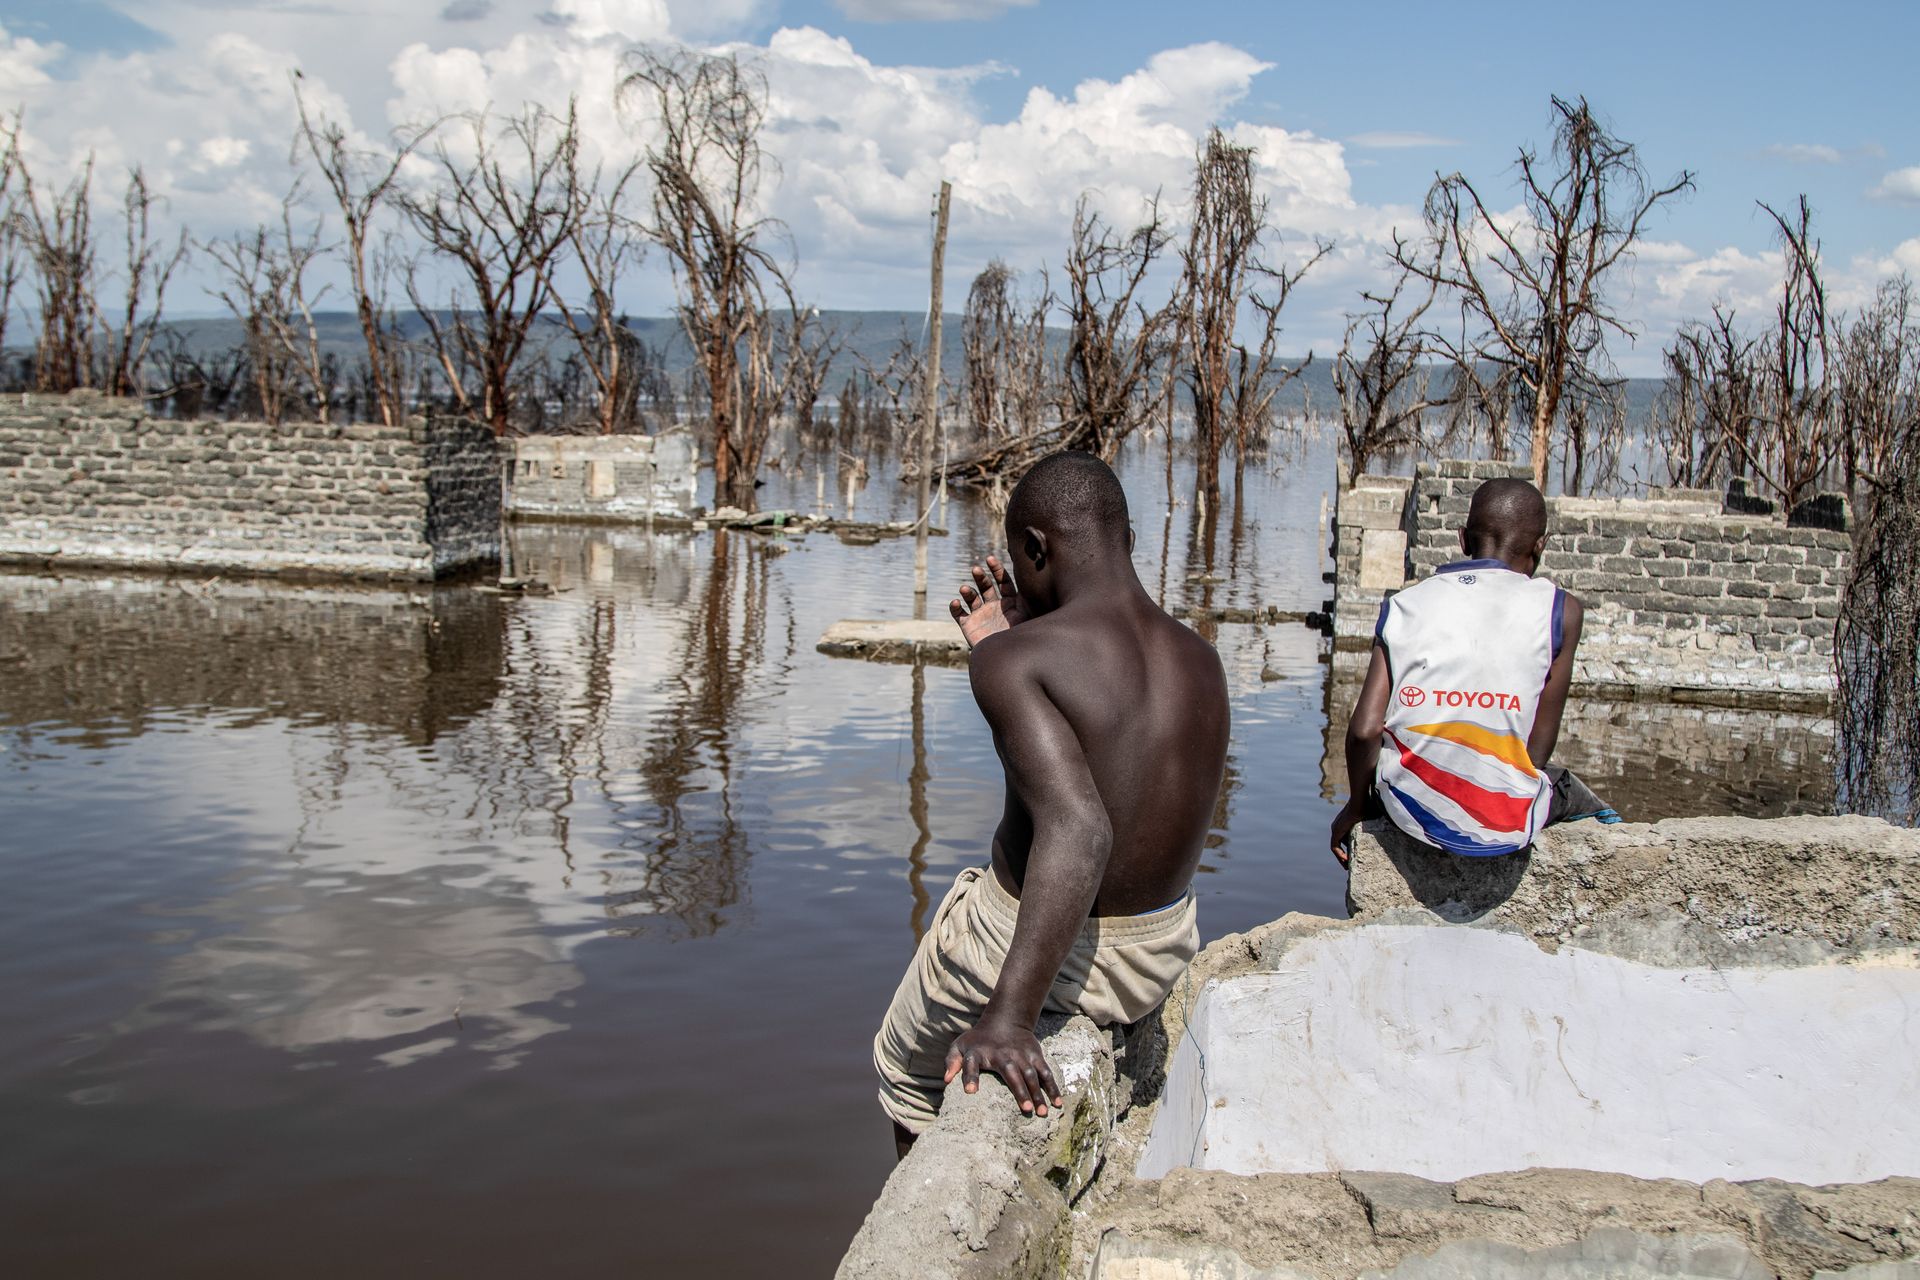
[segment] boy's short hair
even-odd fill
[[[1006,519],[1011,528],[1031,527],[1071,535],[1106,535],[1123,542],[1131,524],[1125,492],[1113,470],[1095,454],[1081,450],[1065,450],[1042,457],[1019,481],[1010,499]]]

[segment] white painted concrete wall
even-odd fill
[[[1656,968],[1576,949],[1547,954],[1522,937],[1478,929],[1372,925],[1305,938],[1287,953],[1285,971],[1240,977],[1210,986],[1176,1058],[1138,1173],[1151,1179],[1182,1165],[1240,1173],[1357,1170],[1405,1172],[1441,1181],[1528,1167],[1582,1168],[1695,1181],[1773,1177],[1814,1185],[1920,1174],[1920,968],[1890,964],[1712,971]]]

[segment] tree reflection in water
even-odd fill
[[[924,882],[928,865],[926,852],[932,836],[929,820],[927,785],[931,777],[926,741],[926,717],[925,713],[926,669],[923,663],[916,662],[912,668],[910,717],[911,725],[912,763],[909,773],[909,814],[915,826],[916,837],[910,853],[908,878],[912,902],[910,925],[916,945],[924,935],[930,898]]]
[[[607,895],[608,912],[629,932],[645,928],[649,920],[669,916],[692,937],[712,933],[745,894],[750,841],[735,809],[736,744],[743,701],[778,683],[791,656],[791,636],[780,664],[767,663],[767,626],[771,555],[752,534],[716,534],[707,573],[698,590],[678,651],[681,659],[664,706],[655,713],[638,772],[656,813],[654,822],[633,829],[627,846],[641,857],[642,883]],[[711,795],[711,803],[691,803],[701,795]]]

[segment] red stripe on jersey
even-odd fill
[[[1521,832],[1527,828],[1534,802],[1533,798],[1516,796],[1487,789],[1440,768],[1411,750],[1389,730],[1387,735],[1398,749],[1403,767],[1433,790],[1456,803],[1486,830],[1494,832]]]

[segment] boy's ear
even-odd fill
[[[1047,554],[1047,538],[1044,532],[1028,525],[1024,530],[1024,540],[1023,551],[1026,557],[1033,565],[1036,570],[1042,568]]]
[[[1458,539],[1463,556],[1469,552],[1467,537],[1467,530],[1463,527],[1459,530]]]
[[[1127,532],[1127,551],[1129,555],[1133,554],[1136,542],[1136,534],[1133,527],[1130,523]]]
[[[1541,566],[1547,539],[1545,532],[1534,543],[1532,552],[1536,570]]]

